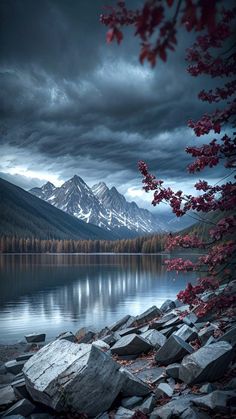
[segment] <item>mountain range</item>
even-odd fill
[[[90,188],[81,177],[75,175],[59,187],[55,187],[52,183],[48,182],[41,187],[32,188],[29,192],[59,209],[87,223],[91,223],[101,228],[114,233],[118,237],[122,238],[127,237],[132,237],[157,232],[162,232],[166,231],[165,224],[161,222],[149,211],[140,207],[134,202],[128,202],[123,195],[119,193],[115,187],[110,188],[103,182],[98,183]]]
[[[0,178],[0,235],[24,237],[34,237],[40,239],[73,239],[77,240],[82,239],[112,240],[117,238],[113,233],[92,224],[88,224],[58,209],[41,199],[33,195],[19,187],[7,181]]]

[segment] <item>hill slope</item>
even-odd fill
[[[35,237],[43,239],[51,238],[64,239],[113,239],[117,237],[113,234],[92,224],[88,224],[71,216],[42,200],[20,188],[0,178],[0,235],[16,235],[24,237]]]

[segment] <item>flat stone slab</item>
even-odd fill
[[[25,363],[25,361],[19,361],[13,360],[5,363],[5,367],[7,370],[9,372],[16,375],[17,374],[21,372]]]
[[[28,343],[40,343],[45,341],[46,335],[45,333],[37,334],[39,333],[34,333],[26,335],[25,334],[25,338]]]
[[[121,390],[123,397],[134,396],[144,396],[148,395],[151,391],[150,387],[143,381],[133,374],[130,371],[123,367],[120,368],[120,373],[122,374],[123,380]]]
[[[123,337],[114,344],[111,348],[111,352],[112,354],[123,355],[136,355],[147,352],[153,347],[145,340],[139,335],[135,334],[131,334]]]
[[[165,343],[157,352],[155,358],[156,362],[160,364],[167,365],[176,362],[180,360],[187,354],[189,354],[193,352],[193,348],[181,338],[173,334],[169,337]]]
[[[144,359],[134,361],[131,365],[126,366],[126,369],[133,373],[133,375],[137,377],[141,380],[147,384],[153,384],[157,383],[160,379],[164,377],[165,369],[166,368],[161,367],[153,366],[151,362]]]
[[[0,407],[2,411],[2,408],[6,406],[6,407],[17,401],[14,391],[11,385],[7,385],[6,387],[2,387],[0,390]]]
[[[222,341],[222,342],[213,343],[209,345],[204,346],[192,354],[185,357],[182,362],[179,371],[179,378],[183,381],[188,384],[193,384],[200,383],[206,381],[208,382],[215,381],[223,376],[227,369],[232,359],[233,353],[233,349],[231,345],[227,342]]]
[[[65,410],[72,409],[78,412],[83,412],[90,416],[95,416],[103,412],[109,408],[120,391],[124,379],[119,370],[120,366],[106,353],[97,348],[96,346],[88,344],[77,344],[64,340],[56,340],[43,348],[27,361],[24,367],[24,372],[27,389],[33,399],[61,412]]]
[[[154,319],[162,314],[161,310],[156,307],[157,306],[153,306],[138,316],[136,316],[133,322],[130,326],[134,326],[139,325],[139,326]]]

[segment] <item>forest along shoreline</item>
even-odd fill
[[[219,314],[213,310],[204,317],[198,318],[195,313],[198,307],[190,307],[177,300],[166,300],[160,308],[153,306],[138,316],[127,315],[115,323],[99,331],[83,327],[74,334],[68,331],[62,334],[48,344],[44,344],[46,334],[26,336],[26,344],[1,346],[1,352],[5,350],[5,360],[1,354],[0,378],[1,384],[0,408],[3,417],[15,416],[32,419],[62,417],[137,418],[170,418],[174,416],[182,418],[200,418],[225,417],[234,417],[236,410],[236,359],[235,355],[236,339],[236,317],[226,308]],[[236,290],[236,281],[220,286],[219,293],[226,296],[234,294]],[[207,302],[215,295],[211,292],[206,292],[201,295],[202,301]]]

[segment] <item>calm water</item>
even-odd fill
[[[85,255],[68,254],[52,255],[0,255],[0,343],[14,343],[22,339],[24,334],[34,332],[47,332],[47,339],[53,338],[63,331],[70,331],[74,332],[81,327],[91,325],[97,328],[101,328],[112,323],[127,314],[137,315],[154,304],[160,306],[165,299],[169,298],[174,299],[178,291],[184,288],[187,282],[193,278],[190,274],[178,276],[174,273],[167,273],[163,265],[163,261],[168,256],[158,255]]]

